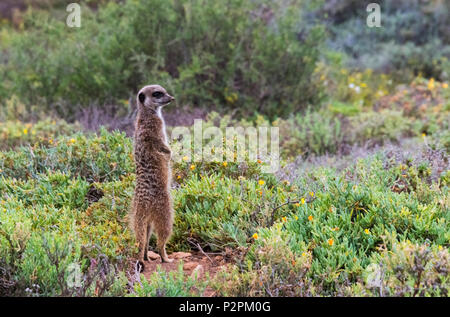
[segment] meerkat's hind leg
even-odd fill
[[[173,262],[173,259],[170,259],[167,255],[165,247],[166,242],[159,242],[158,240],[158,248],[161,258],[162,262],[166,262],[169,263]]]
[[[173,262],[173,259],[169,259],[166,252],[166,244],[170,236],[171,232],[170,227],[168,229],[167,227],[159,228],[156,227],[157,241],[157,248],[159,253],[161,257],[162,262],[166,262],[168,263]]]
[[[152,234],[152,225],[150,222],[147,226],[146,238],[145,251],[144,256],[144,260],[147,261],[149,260],[148,257],[149,242]]]
[[[145,223],[144,224],[144,219],[141,219],[141,221],[137,221],[135,224],[136,242],[137,240],[139,250],[138,257],[139,265],[141,266],[141,270],[145,269],[144,268],[144,257],[146,253],[146,251],[148,247],[144,246],[147,241],[147,235],[146,237],[147,231],[147,227]]]

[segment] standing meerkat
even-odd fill
[[[173,218],[173,210],[170,193],[171,173],[170,165],[171,151],[168,144],[165,128],[165,123],[161,113],[161,108],[175,99],[167,93],[165,89],[158,85],[150,85],[142,88],[137,95],[138,114],[135,124],[134,147],[134,156],[136,167],[136,186],[132,204],[131,225],[135,233],[139,249],[138,259],[142,270],[144,269],[143,261],[148,259],[147,254],[150,237],[153,229],[157,236],[157,249],[163,262],[171,262],[166,253],[165,246],[172,232]]]

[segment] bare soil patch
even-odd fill
[[[222,269],[230,260],[227,256],[217,255],[210,255],[206,256],[202,253],[197,251],[185,252],[174,252],[168,255],[170,259],[175,260],[170,263],[162,263],[159,255],[151,251],[148,252],[149,257],[149,261],[144,262],[145,269],[142,273],[148,280],[154,272],[157,271],[159,265],[165,272],[177,271],[181,260],[183,263],[183,271],[187,276],[197,274],[197,278],[204,280],[206,277],[206,273],[208,273],[210,279],[214,277],[216,273]],[[215,291],[208,287],[205,291],[204,296],[209,297],[215,296]]]

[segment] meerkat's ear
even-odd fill
[[[146,97],[144,93],[140,93],[138,96],[139,101],[142,103],[144,103]]]

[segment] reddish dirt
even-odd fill
[[[153,272],[157,271],[157,267],[160,266],[165,272],[177,271],[181,260],[183,263],[183,270],[186,275],[192,275],[196,271],[199,279],[205,279],[205,272],[209,273],[209,277],[210,279],[227,264],[227,260],[221,255],[208,254],[208,257],[200,252],[175,252],[168,255],[170,259],[174,259],[174,261],[170,263],[162,263],[159,255],[149,250],[149,261],[144,262],[145,269],[142,273],[148,280],[153,273]],[[215,293],[210,287],[205,290],[204,297],[210,297],[215,296]]]

